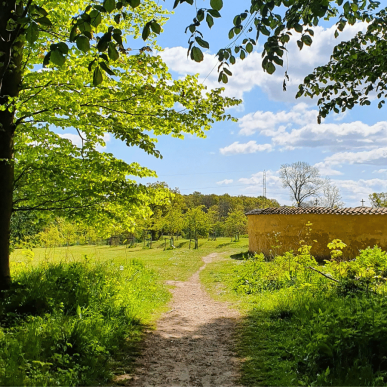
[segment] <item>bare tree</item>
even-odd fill
[[[294,199],[298,207],[302,206],[306,199],[313,197],[317,197],[326,184],[326,180],[321,177],[318,168],[312,166],[305,162],[296,162],[291,164],[285,164],[281,166],[279,174],[284,188],[289,188],[291,192],[290,196],[292,200]]]
[[[328,179],[326,179],[326,183],[324,187],[323,188],[322,197],[320,200],[320,205],[325,207],[336,208],[342,208],[344,205],[343,201],[342,203],[342,198],[338,187],[332,184],[332,182]]]

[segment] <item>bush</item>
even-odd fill
[[[72,263],[49,264],[34,268],[19,268],[15,276],[15,284],[11,290],[4,292],[0,304],[0,385],[89,385],[108,381],[111,377],[109,363],[124,346],[139,339],[142,329],[142,325],[151,312],[156,307],[168,299],[168,293],[158,285],[155,274],[144,268],[142,264],[134,261],[125,267],[110,262],[101,264],[84,262]]]

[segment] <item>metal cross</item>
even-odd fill
[[[364,206],[365,201],[362,199],[361,202],[362,202],[362,206]]]

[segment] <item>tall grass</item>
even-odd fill
[[[20,266],[13,269],[14,284],[11,290],[3,292],[0,302],[0,385],[92,385],[105,383],[111,379],[112,362],[117,360],[122,352],[135,351],[135,344],[141,337],[143,326],[148,322],[153,311],[168,300],[169,294],[159,282],[155,272],[144,267],[142,263],[132,260],[122,267],[111,261],[96,263],[83,260],[83,262],[61,263],[42,263],[38,266]]]

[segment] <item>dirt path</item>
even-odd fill
[[[145,348],[143,356],[139,359],[136,374],[131,381],[127,380],[125,384],[138,387],[159,386],[206,386],[210,387],[236,386],[239,373],[237,360],[232,352],[234,328],[239,314],[234,310],[229,309],[225,303],[216,302],[202,289],[199,278],[200,271],[218,255],[215,253],[203,258],[204,264],[187,282],[167,282],[176,287],[172,290],[173,296],[170,306],[170,311],[164,314],[157,324],[157,329],[149,334],[145,342]]]

